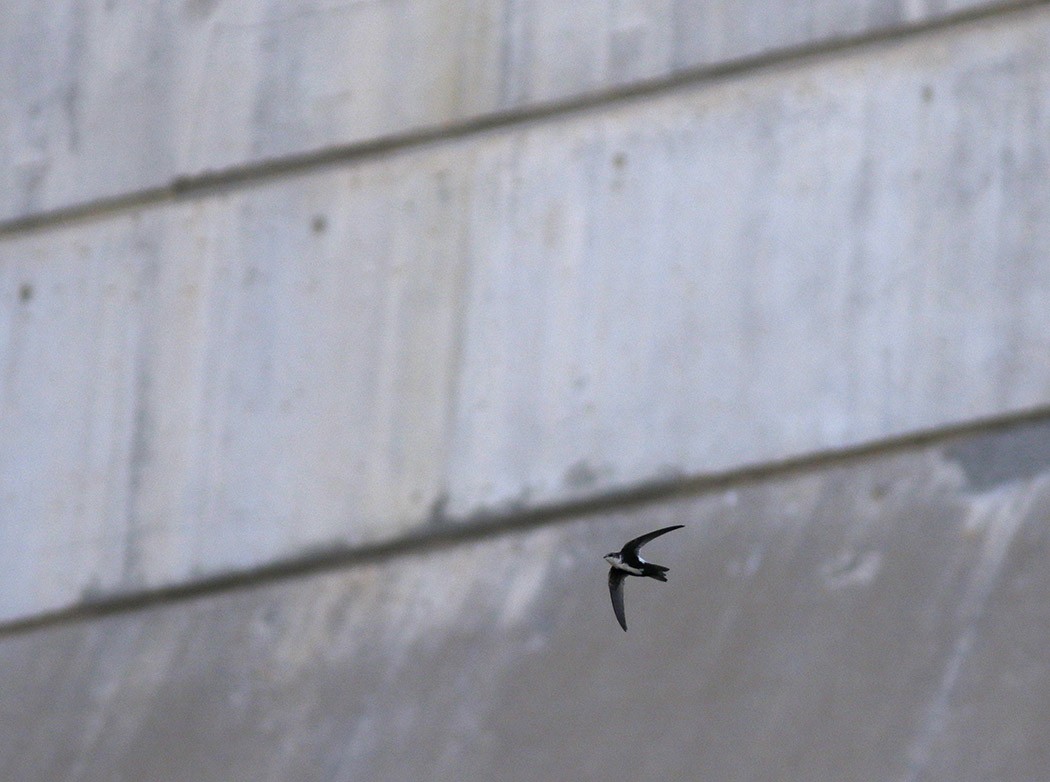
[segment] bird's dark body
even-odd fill
[[[675,525],[651,532],[629,541],[620,551],[606,555],[605,560],[611,564],[609,575],[609,588],[615,615],[622,628],[626,632],[623,592],[623,581],[628,575],[651,578],[666,583],[669,568],[647,562],[642,559],[639,552],[642,546],[659,536],[682,527],[684,525]]]

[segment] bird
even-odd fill
[[[652,578],[666,583],[669,568],[647,562],[639,554],[640,549],[646,544],[656,538],[669,532],[683,527],[685,525],[674,525],[650,532],[627,542],[620,551],[605,555],[604,560],[611,565],[608,581],[614,612],[619,623],[626,633],[627,628],[624,609],[623,582],[628,575]]]

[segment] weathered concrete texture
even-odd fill
[[[0,395],[0,494],[3,498],[0,560],[19,588],[0,592],[0,615],[8,617],[77,602],[81,596],[137,589],[250,566],[336,542],[346,545],[392,536],[429,515],[440,484],[457,344],[463,260],[454,219],[462,210],[459,195],[433,170],[416,177],[394,166],[178,205],[34,236],[0,245],[0,291],[5,302],[0,327],[4,372]]]
[[[472,286],[449,486],[449,512],[553,500],[677,473],[718,471],[1050,402],[1050,265],[1050,12],[1045,8],[997,26],[984,25],[775,72],[577,118],[474,150],[491,169],[471,220]]]
[[[822,780],[1020,781],[1043,778],[1050,735],[1050,473],[1028,474],[973,489],[962,466],[946,451],[930,448],[781,478],[605,517],[579,520],[329,574],[10,636],[0,642],[0,777],[21,781],[138,779],[193,780],[615,779]],[[673,522],[687,526],[647,548],[650,559],[671,567],[669,584],[631,580],[627,585],[627,635],[615,625],[601,555],[642,531]]]
[[[84,594],[123,592],[259,565],[322,547],[388,540],[435,519],[461,520],[475,511],[584,497],[675,474],[709,473],[1050,404],[1050,177],[1050,12],[1045,10],[882,47],[515,130],[435,145],[337,170],[8,239],[0,245],[0,495],[0,559],[21,588],[0,592],[0,618],[75,604]]]
[[[741,0],[714,2],[578,0],[570,5],[546,0],[428,0],[330,3],[325,0],[201,0],[113,3],[106,0],[58,0],[42,12],[38,0],[4,0],[0,10],[0,220],[167,184],[175,177],[441,125],[499,111],[569,97],[667,75],[687,68],[736,60],[779,49],[922,22],[968,8],[1013,4],[991,0],[817,0]]]

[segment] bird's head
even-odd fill
[[[619,552],[611,552],[603,557],[604,560],[611,565],[617,564],[620,560],[620,556]]]

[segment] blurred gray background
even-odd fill
[[[0,0],[0,779],[24,781],[529,780],[893,781],[1046,780],[1050,758],[1050,3],[943,0]],[[602,555],[634,536],[669,523],[686,525],[645,550],[671,570],[669,583],[628,581],[626,635],[612,616]]]

